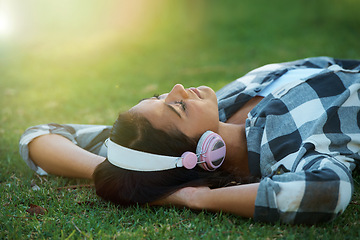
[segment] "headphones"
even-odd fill
[[[191,169],[198,165],[204,169],[209,171],[213,171],[221,166],[225,158],[226,150],[225,143],[221,137],[221,136],[211,131],[206,131],[201,137],[197,145],[196,153],[190,152],[186,152],[181,155],[181,157],[175,157],[148,153],[127,148],[115,143],[108,138],[105,144],[107,147],[107,158],[110,163],[118,167],[130,170],[141,171],[158,171],[171,169],[179,167],[184,167],[188,169]]]

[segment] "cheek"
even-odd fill
[[[211,130],[213,131],[217,128],[219,120],[218,113],[217,109],[206,107],[208,108],[203,107],[205,108],[197,109],[196,111],[195,118],[193,119],[199,129],[201,129],[205,131],[207,130]]]
[[[197,119],[200,119],[209,121],[213,121],[213,119],[218,120],[218,109],[217,104],[213,104],[212,102],[203,102],[205,103],[198,104],[193,106],[192,111],[192,112]]]

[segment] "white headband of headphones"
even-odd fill
[[[171,169],[184,166],[183,165],[180,157],[175,157],[153,154],[135,150],[122,146],[113,142],[110,138],[106,140],[107,152],[107,158],[110,163],[118,167],[130,170],[141,171],[159,171],[164,170]]]

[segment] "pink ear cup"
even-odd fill
[[[209,151],[208,151],[206,155],[207,159],[205,159],[208,164],[209,165],[210,165],[214,168],[216,168],[220,166],[222,164],[218,164],[218,166],[213,165],[213,161],[217,160],[222,158],[224,161],[225,151],[226,153],[225,147],[221,147],[221,148],[215,150]]]
[[[195,153],[191,152],[187,152],[183,153],[181,157],[182,157],[182,163],[185,168],[190,169],[194,168],[196,166],[198,159]]]
[[[213,171],[217,168],[220,167],[224,160],[226,152],[226,148],[225,143],[221,137],[221,136],[211,131],[208,131],[203,134],[198,143],[197,150],[197,154],[200,154],[199,158],[199,162],[203,162],[198,165],[200,166],[204,169],[209,171]],[[219,161],[219,158],[221,161],[216,164],[214,164],[215,161]],[[214,148],[217,147],[217,149]]]
[[[221,137],[221,136],[211,131],[208,131],[203,134],[198,143],[196,151],[196,154],[192,152],[187,152],[183,153],[181,157],[183,166],[188,169],[193,169],[199,162],[199,166],[206,170],[210,171],[214,171],[216,168],[220,167],[224,160],[226,152],[226,148],[225,143]],[[217,164],[213,163],[217,160]]]

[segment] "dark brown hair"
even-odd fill
[[[93,175],[95,183],[96,193],[104,199],[122,205],[142,204],[152,202],[170,194],[181,188],[188,186],[211,186],[215,187],[223,185],[223,181],[213,172],[208,172],[198,167],[191,169],[179,168],[161,171],[145,172],[128,170],[112,165],[107,159],[99,165],[98,165]],[[179,156],[186,151],[191,151],[195,152],[198,139],[201,138],[191,139],[175,128],[170,132],[166,132],[162,130],[154,128],[147,119],[135,113],[127,112],[120,115],[114,124],[110,136],[111,140],[120,145],[137,150],[152,153],[170,156]]]

